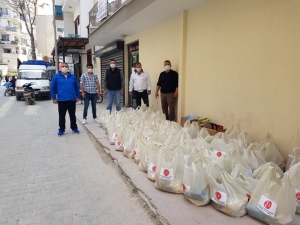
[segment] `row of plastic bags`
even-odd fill
[[[287,218],[293,218],[293,207],[289,207],[288,214],[282,213],[280,206],[273,217],[269,211],[264,211],[252,202],[254,194],[259,201],[263,201],[256,190],[260,183],[265,187],[268,180],[273,188],[277,183],[280,190],[292,186],[282,185],[287,183],[283,178],[288,179],[283,175],[284,162],[282,157],[275,145],[271,135],[267,135],[266,139],[260,143],[252,143],[245,132],[239,130],[238,126],[232,126],[223,133],[219,133],[213,137],[209,135],[206,129],[199,130],[198,124],[187,122],[182,129],[177,123],[167,122],[161,113],[152,111],[151,109],[143,107],[137,110],[132,109],[109,115],[109,111],[103,111],[100,118],[101,124],[107,131],[110,143],[115,145],[116,150],[122,151],[129,158],[133,158],[135,162],[139,164],[139,170],[146,172],[149,179],[155,182],[155,188],[174,193],[183,193],[188,200],[198,206],[207,204],[211,201],[214,207],[233,217],[239,217],[246,214],[246,206],[248,213],[252,216],[270,224],[291,224]],[[294,151],[287,164],[287,168],[293,167],[299,158],[299,151]],[[298,197],[299,184],[295,184],[293,188],[296,192],[297,213],[299,213],[299,201]],[[275,203],[282,202],[272,198],[278,196],[274,194],[265,193],[264,196]],[[296,207],[294,194],[293,198],[285,196],[285,202]],[[273,180],[270,174],[275,169],[277,179]],[[299,171],[294,169],[299,172],[294,175],[294,180],[300,180]],[[273,169],[266,170],[267,166]],[[275,163],[266,164],[267,161]],[[268,170],[269,177],[265,175]]]

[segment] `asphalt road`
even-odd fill
[[[3,96],[4,87],[0,86],[0,93],[0,224],[13,225],[49,225],[76,224],[80,225],[97,224],[128,224],[132,225],[149,224],[157,224],[146,208],[145,204],[138,198],[135,192],[124,180],[117,170],[115,165],[109,156],[103,153],[101,148],[82,126],[79,122],[80,135],[72,133],[67,122],[66,134],[61,137],[57,137],[58,121],[57,105],[48,100],[38,100],[35,105],[26,105],[24,101],[16,101],[14,96]]]

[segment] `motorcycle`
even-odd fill
[[[33,88],[31,87],[31,83],[27,83],[22,86],[24,89],[24,91],[23,96],[27,104],[32,105],[34,104],[35,100],[35,94]]]
[[[15,90],[12,86],[12,83],[11,82],[7,82],[3,85],[6,87],[4,94],[4,96],[9,95],[10,96],[15,95]]]

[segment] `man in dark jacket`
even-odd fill
[[[165,71],[161,72],[157,83],[156,92],[155,97],[158,98],[159,96],[158,92],[160,91],[161,93],[161,103],[163,112],[165,115],[167,120],[174,121],[175,121],[175,100],[178,96],[178,73],[175,71],[171,69],[171,62],[167,59],[164,63]]]
[[[105,96],[107,93],[107,97],[108,105],[106,109],[111,111],[114,98],[115,98],[116,104],[116,110],[119,111],[121,110],[121,95],[123,95],[124,79],[122,71],[118,68],[116,66],[116,60],[111,58],[110,63],[110,68],[106,70],[106,73],[104,78],[103,87],[104,92]]]
[[[65,120],[66,112],[68,111],[70,118],[71,128],[74,132],[78,134],[80,133],[77,126],[75,113],[76,109],[76,104],[79,100],[80,95],[79,86],[75,76],[69,72],[68,63],[62,63],[62,67],[61,72],[53,76],[50,89],[52,98],[54,104],[58,104],[59,118],[59,127],[58,136],[62,136],[65,131]]]

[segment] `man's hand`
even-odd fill
[[[76,102],[77,102],[81,99],[78,98],[76,98]]]
[[[151,95],[151,90],[149,90],[148,93],[148,95]]]
[[[107,93],[107,91],[104,91],[103,94],[106,95]]]
[[[133,94],[131,91],[129,94],[132,98]]]
[[[178,96],[178,93],[176,91],[173,96],[175,98],[179,97]]]
[[[98,97],[102,94],[99,92],[97,92]]]
[[[123,89],[121,89],[120,92],[121,95],[123,95]]]
[[[157,94],[156,92],[155,97],[158,98],[159,96],[158,92]]]
[[[85,96],[85,92],[82,92],[81,94],[82,98],[85,98],[86,94]]]
[[[53,100],[54,105],[55,104],[58,104],[58,101],[57,100]]]

